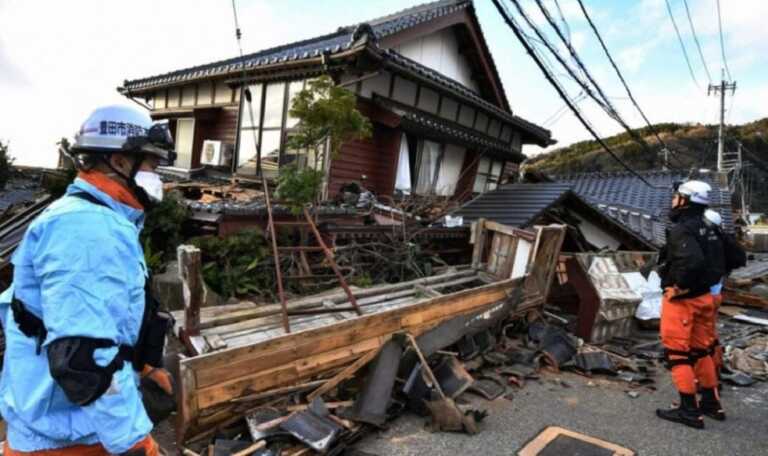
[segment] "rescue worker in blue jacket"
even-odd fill
[[[0,317],[5,333],[6,346],[0,388],[0,412],[8,424],[4,455],[157,455],[159,448],[150,435],[153,425],[142,401],[139,385],[152,384],[172,395],[171,379],[162,367],[162,351],[168,320],[161,317],[145,290],[148,273],[139,239],[145,209],[162,199],[162,183],[155,171],[158,165],[172,163],[175,155],[170,135],[164,125],[154,124],[147,114],[130,107],[110,106],[94,110],[76,135],[72,150],[79,172],[75,182],[31,224],[12,259],[14,270],[12,287],[0,294]]]

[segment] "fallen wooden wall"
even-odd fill
[[[230,416],[227,410],[235,405],[234,400],[240,397],[306,381],[350,363],[373,350],[377,350],[394,332],[406,331],[416,336],[449,318],[475,311],[507,298],[515,288],[521,287],[524,279],[511,279],[433,298],[425,298],[408,306],[359,317],[328,326],[283,335],[257,344],[229,349],[195,357],[182,359],[180,363],[180,394],[178,432],[182,440]]]

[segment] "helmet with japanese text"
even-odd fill
[[[130,106],[116,105],[112,105],[99,108],[92,112],[75,135],[75,141],[71,148],[72,153],[104,153],[149,154],[157,157],[162,165],[172,165],[176,157],[172,138],[166,123],[154,123],[148,114]]]

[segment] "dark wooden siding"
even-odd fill
[[[354,182],[360,183],[363,175],[367,177],[364,186],[379,195],[391,195],[394,189],[394,184],[401,133],[398,129],[390,128],[380,124],[374,124],[373,133],[371,139],[351,141],[343,145],[338,156],[332,160],[330,170],[329,195],[332,197],[337,194],[341,186],[347,183]]]
[[[214,110],[201,110],[195,112],[195,129],[193,147],[192,168],[200,167],[200,161],[203,142],[206,140],[217,140],[221,141],[225,144],[230,144],[234,146],[237,134],[237,123],[238,109],[236,108],[226,108]]]

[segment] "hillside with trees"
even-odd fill
[[[662,123],[653,126],[671,151],[669,160],[670,168],[685,170],[706,168],[715,170],[716,164],[718,125]],[[742,125],[729,125],[726,130],[727,150],[735,150],[741,142],[743,158],[747,166],[745,172],[747,182],[751,182],[752,196],[752,211],[768,211],[768,117]],[[527,161],[528,168],[548,174],[624,171],[623,167],[600,147],[596,140],[583,141],[536,156]],[[664,157],[661,144],[648,127],[635,130],[639,136],[643,137],[653,151],[649,153],[626,132],[603,139],[619,157],[635,170],[642,171],[662,168]]]

